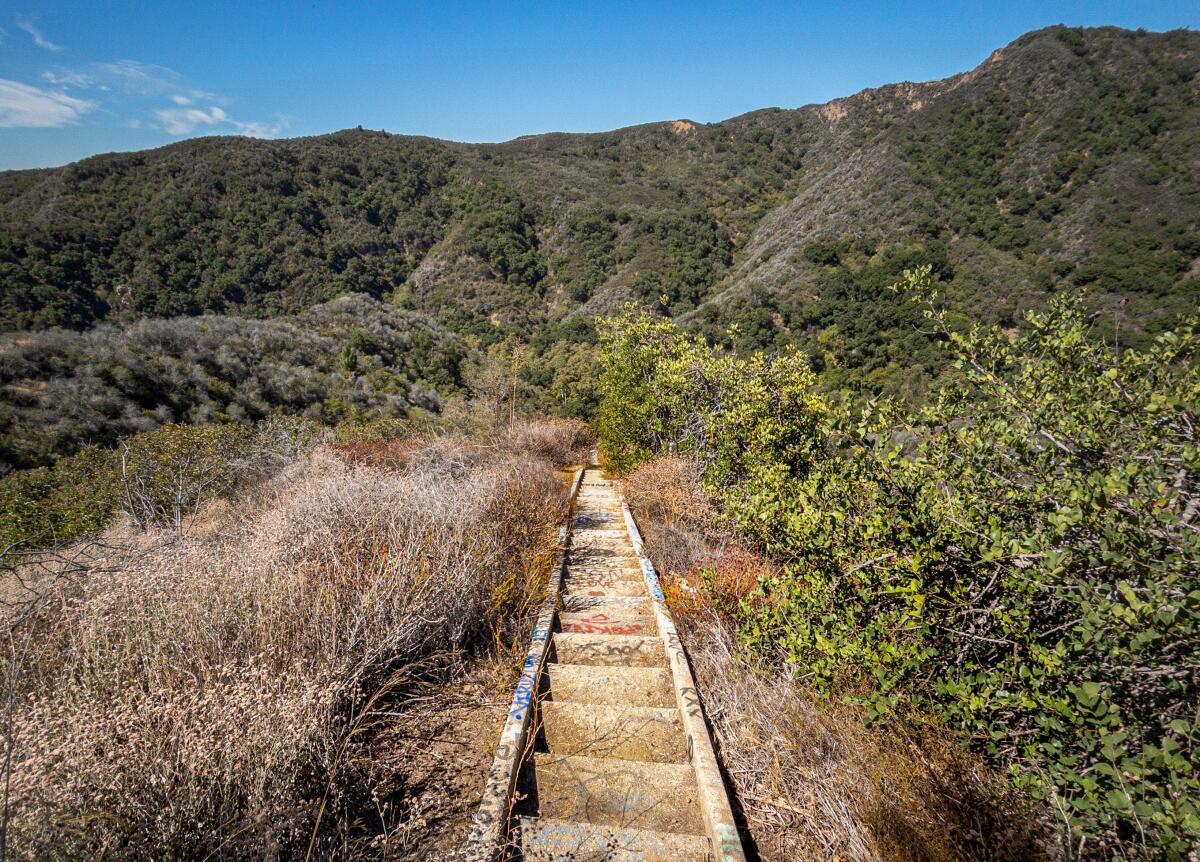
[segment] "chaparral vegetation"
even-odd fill
[[[597,452],[639,520],[685,642],[745,844],[764,861],[1197,860],[1200,812],[1200,34],[1053,27],[1024,35],[971,71],[940,81],[882,87],[822,105],[758,111],[718,123],[661,122],[603,133],[535,135],[500,144],[463,144],[362,130],[288,140],[210,137],[43,170],[0,172],[0,704],[0,859],[446,859],[466,836],[555,553],[572,470]]]
[[[736,356],[633,309],[606,324],[599,433],[610,464],[624,470],[665,457],[693,465],[667,484],[711,505],[703,524],[682,524],[697,546],[675,561],[665,540],[664,567],[681,575],[685,607],[698,594],[723,615],[754,674],[782,674],[824,698],[858,704],[869,724],[947,727],[1058,818],[1060,852],[1127,858],[1185,858],[1200,836],[1197,689],[1200,666],[1200,439],[1200,378],[1195,320],[1158,337],[1145,350],[1119,349],[1098,339],[1077,297],[1061,296],[1019,332],[952,325],[927,268],[907,274],[897,290],[914,300],[952,358],[955,379],[918,411],[878,402],[857,410],[815,393],[815,378],[796,354]],[[744,550],[705,557],[706,525],[726,530]],[[734,735],[730,749],[755,743]]]

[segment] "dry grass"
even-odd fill
[[[377,854],[379,836],[396,833],[406,808],[380,805],[378,770],[364,769],[362,755],[406,700],[447,676],[467,656],[506,648],[537,601],[565,504],[565,488],[545,460],[443,440],[398,448],[394,458],[338,457],[322,448],[225,506],[215,507],[202,530],[178,539],[164,532],[140,535],[87,561],[81,577],[55,582],[39,613],[19,626],[18,637],[31,648],[18,667],[9,656],[5,677],[16,682],[8,848],[14,858],[304,858],[343,858]]]
[[[561,468],[586,463],[595,444],[595,437],[590,427],[582,421],[571,419],[545,419],[519,424],[502,442],[503,446],[513,452],[548,461],[556,467]]]
[[[761,858],[781,862],[840,859],[861,862],[951,862],[955,860],[989,860],[1000,862],[1049,858],[1039,845],[1036,823],[1002,779],[936,729],[894,721],[866,727],[863,709],[815,695],[802,681],[751,666],[740,653],[731,627],[714,613],[684,615],[681,630],[718,744],[723,767],[740,804],[743,823]]]
[[[803,862],[838,859],[859,862],[949,862],[953,860],[1032,860],[1051,856],[1040,843],[1038,821],[1002,779],[944,733],[916,721],[891,721],[867,727],[863,708],[821,696],[782,669],[754,666],[737,646],[734,614],[738,600],[751,594],[758,577],[772,570],[770,562],[746,549],[722,528],[693,465],[678,459],[660,458],[641,466],[624,480],[625,494],[638,517],[686,645],[748,843],[768,862]]]

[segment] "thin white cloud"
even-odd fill
[[[273,138],[278,136],[282,131],[282,125],[278,123],[270,125],[258,122],[236,123],[240,132],[247,137],[258,138]]]
[[[0,79],[0,128],[52,128],[75,124],[81,115],[95,108],[95,102],[75,98],[60,92],[51,91],[5,79]]]
[[[18,16],[15,21],[15,25],[21,30],[29,34],[36,46],[54,52],[58,52],[62,50],[61,46],[48,40],[41,32],[32,19],[26,16]]]
[[[228,118],[222,109],[214,106],[208,111],[198,108],[163,109],[155,112],[164,130],[173,135],[183,135],[190,134],[202,126],[210,126],[227,122]]]
[[[95,75],[100,81],[118,86],[125,91],[133,94],[145,96],[156,96],[165,95],[181,89],[182,76],[177,72],[167,67],[126,59],[94,64]]]
[[[89,87],[96,83],[95,78],[90,74],[68,70],[59,69],[44,71],[41,76],[42,80],[56,86],[83,88]]]
[[[170,108],[157,110],[155,114],[163,130],[173,135],[188,135],[202,128],[212,128],[216,130],[228,128],[250,137],[267,138],[278,135],[281,130],[278,125],[269,125],[258,122],[245,122],[234,119],[218,106],[211,106],[206,109],[195,107]]]
[[[131,128],[158,128],[174,136],[185,136],[201,131],[233,133],[262,138],[274,137],[282,132],[282,123],[237,120],[225,111],[226,100],[212,93],[193,87],[182,74],[168,67],[127,59],[91,63],[80,69],[53,68],[42,72],[41,79],[59,89],[72,88],[89,91],[103,104],[107,112],[128,117],[126,123]],[[76,115],[95,106],[94,102],[74,99],[62,92],[39,91],[52,98],[76,103]]]

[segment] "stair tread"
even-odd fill
[[[568,593],[563,593],[563,612],[576,612],[600,610],[621,613],[639,612],[646,616],[654,616],[650,612],[650,604],[649,597],[614,597],[610,599],[589,597],[591,595],[572,595]]]
[[[648,829],[700,835],[703,831],[698,802],[698,790],[691,765],[655,763],[583,756],[534,753],[534,767],[539,815],[561,819],[581,820],[594,824]]]
[[[648,598],[629,597],[622,600],[618,597],[596,597],[567,594],[561,597],[561,610],[558,616],[559,625],[562,632],[602,635],[658,635],[657,623],[651,610]]]
[[[590,823],[549,818],[524,817],[520,820],[523,852],[527,860],[541,862],[668,862],[702,862],[707,858],[709,843],[706,837],[691,834],[595,825]]]
[[[580,580],[568,578],[564,585],[571,595],[596,598],[613,597],[635,598],[647,595],[647,590],[644,582],[629,580],[614,579],[608,580]]]
[[[557,661],[565,664],[665,667],[666,657],[661,638],[657,636],[573,633],[564,631],[553,634],[553,643]]]
[[[671,708],[676,705],[672,680],[667,669],[651,667],[622,667],[566,664],[557,662],[546,665],[544,671],[548,681],[548,699],[557,701]]]
[[[547,747],[551,753],[661,763],[687,763],[687,742],[678,709],[622,705],[606,705],[545,700],[541,704],[542,727]]]

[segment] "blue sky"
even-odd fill
[[[795,107],[895,81],[933,79],[971,68],[1022,32],[1055,23],[1141,27],[1153,30],[1200,26],[1200,2],[1104,2],[740,3],[694,2],[520,3],[285,3],[263,0],[138,3],[68,0],[0,0],[0,168],[58,165],[100,152],[151,147],[202,134],[243,134],[268,137],[316,134],[353,126],[471,141],[495,141],[551,130],[590,131],[676,117],[708,122],[767,106]]]

